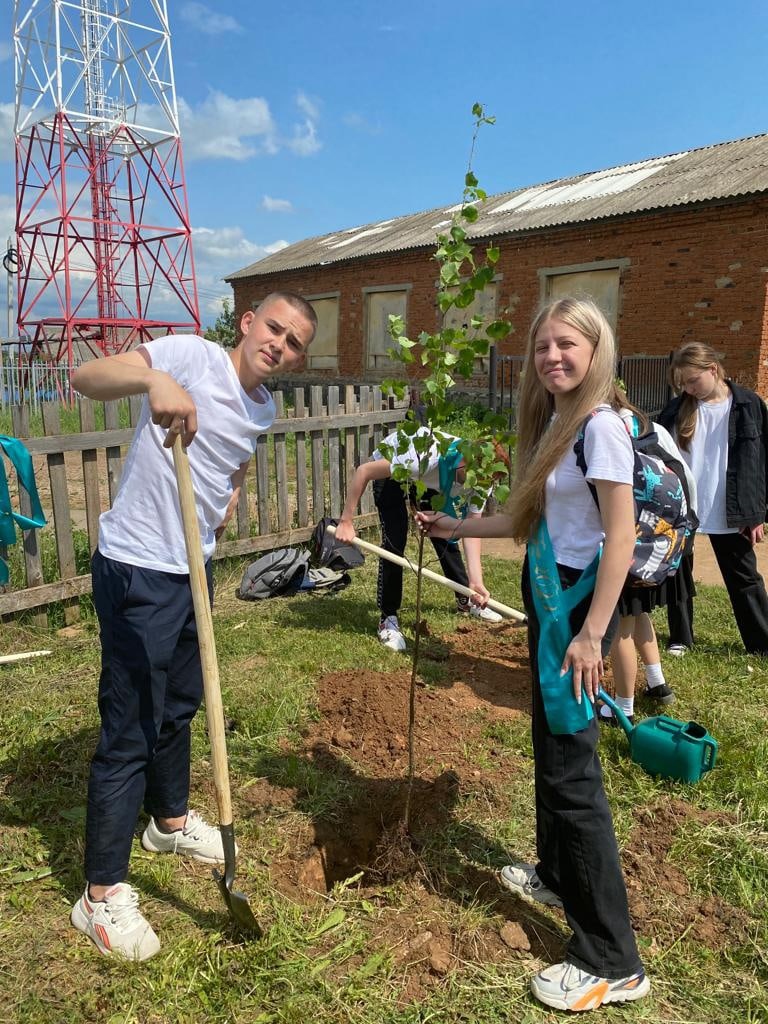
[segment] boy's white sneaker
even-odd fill
[[[183,829],[168,833],[161,831],[152,817],[141,838],[141,845],[147,851],[157,853],[174,853],[207,863],[219,863],[224,861],[224,850],[219,827],[208,824],[197,811],[189,810]]]
[[[397,616],[388,616],[379,623],[378,630],[378,638],[383,645],[388,648],[395,651],[401,652],[406,650],[406,641],[404,636],[400,629]]]
[[[118,883],[107,890],[104,901],[95,901],[89,897],[87,884],[85,891],[71,911],[70,920],[74,927],[89,937],[103,955],[114,954],[128,960],[141,961],[147,960],[160,950],[160,942],[152,927],[138,910],[138,895],[128,883]]]

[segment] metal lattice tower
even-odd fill
[[[18,279],[18,324],[20,336],[32,339],[34,353],[69,364],[84,348],[97,355],[122,351],[161,332],[199,331],[200,323],[172,61],[166,0],[15,0],[14,23],[16,90],[15,129],[16,161],[16,230],[21,269]]]

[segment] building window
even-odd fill
[[[368,369],[388,371],[401,365],[389,357],[388,351],[394,347],[394,342],[389,332],[389,315],[400,316],[407,325],[407,298],[411,285],[396,285],[363,289],[365,301],[366,345],[366,365]]]
[[[451,307],[444,313],[443,324],[444,328],[455,329],[465,328],[469,339],[484,335],[482,330],[474,330],[471,326],[471,321],[474,316],[482,317],[486,325],[495,320],[497,316],[497,303],[498,283],[501,278],[497,278],[476,294],[472,303],[468,306],[463,308]],[[474,370],[478,373],[487,373],[489,369],[489,356],[476,358],[474,362]]]
[[[318,319],[316,334],[308,350],[307,361],[307,369],[338,369],[338,336],[339,292],[306,297],[313,307]]]
[[[569,296],[592,299],[600,308],[606,317],[612,328],[616,332],[620,307],[622,271],[629,266],[628,258],[614,261],[604,261],[554,268],[543,268],[538,271],[540,280],[542,302],[550,301]]]

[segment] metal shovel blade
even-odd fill
[[[214,869],[212,873],[218,885],[233,920],[239,928],[250,933],[256,938],[260,938],[264,934],[251,909],[248,899],[243,893],[233,890],[235,867],[235,842],[233,825],[220,825],[225,858],[225,870],[223,875],[218,869]]]

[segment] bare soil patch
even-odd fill
[[[427,652],[443,661],[447,674],[444,684],[417,688],[416,780],[413,801],[413,856],[385,875],[379,870],[382,852],[403,814],[407,765],[408,668],[393,673],[345,672],[328,675],[318,682],[319,720],[309,728],[297,756],[323,778],[335,782],[341,795],[328,812],[319,811],[308,788],[282,786],[265,778],[242,793],[253,817],[283,812],[288,836],[270,865],[274,885],[295,898],[310,901],[329,891],[334,884],[357,876],[364,896],[377,912],[372,939],[375,948],[387,947],[402,974],[404,1002],[418,999],[459,963],[494,963],[524,955],[552,961],[561,955],[567,934],[550,911],[523,903],[500,887],[494,872],[482,864],[482,852],[501,859],[506,855],[461,810],[467,797],[482,797],[485,815],[501,819],[506,812],[505,789],[516,776],[530,781],[531,759],[495,742],[493,726],[530,715],[530,688],[525,631],[506,625],[488,628],[475,623],[463,625],[449,638],[427,640]],[[623,855],[633,923],[638,932],[653,943],[700,941],[713,949],[746,936],[747,915],[716,897],[703,897],[692,890],[683,866],[670,860],[669,850],[682,829],[717,818],[677,800],[666,800],[651,808],[637,808],[637,822]],[[481,902],[491,914],[482,925],[456,926],[450,902]],[[455,850],[447,851],[432,839],[449,826]],[[398,906],[392,906],[383,885],[398,881]],[[294,809],[306,811],[302,817],[288,813]]]

